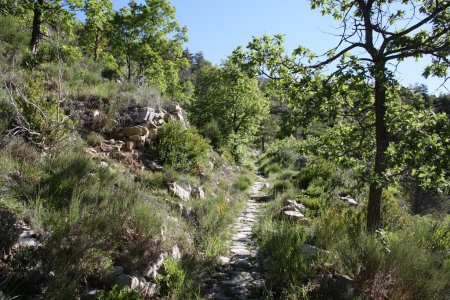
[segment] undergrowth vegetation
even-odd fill
[[[384,228],[375,234],[366,233],[365,197],[367,190],[360,182],[356,173],[318,157],[310,156],[308,164],[299,168],[290,163],[300,156],[301,142],[292,144],[291,152],[285,148],[285,143],[275,144],[259,162],[261,169],[271,175],[275,200],[267,205],[266,210],[257,231],[260,247],[268,261],[270,283],[269,294],[275,299],[445,299],[450,291],[449,281],[450,269],[449,243],[450,217],[438,218],[430,216],[412,216],[409,211],[407,196],[393,186],[384,192],[385,204],[384,209]],[[307,224],[287,218],[283,214],[283,208],[288,204],[287,199],[303,204],[307,208],[302,212],[308,219]],[[349,195],[358,200],[358,206],[354,207],[339,198]],[[276,171],[283,166],[284,172]]]
[[[215,268],[226,254],[233,221],[244,211],[246,200],[269,200],[254,232],[268,273],[248,275],[268,288],[262,292],[271,299],[450,299],[450,175],[449,94],[433,95],[423,83],[405,88],[391,67],[410,57],[432,56],[422,75],[448,78],[450,46],[448,0],[422,1],[309,1],[312,8],[341,21],[342,42],[322,59],[303,45],[286,54],[282,35],[254,37],[246,48],[237,47],[220,66],[185,48],[187,29],[176,21],[176,8],[167,0],[132,1],[117,11],[110,0],[34,0],[28,1],[0,0],[0,300],[6,299],[200,299],[212,294],[204,289],[215,274],[214,285],[220,284]],[[268,179],[252,187],[255,160],[258,173]],[[259,188],[261,195],[249,195]],[[241,243],[253,242],[253,236]]]
[[[157,139],[152,142],[149,150],[152,156],[158,158],[163,164],[167,164],[177,171],[186,171],[194,173],[198,173],[198,166],[206,163],[208,156],[209,145],[197,132],[193,127],[184,128],[183,124],[180,122],[170,122],[160,127],[158,134]]]
[[[0,165],[2,172],[2,199],[0,209],[5,228],[22,219],[34,229],[43,246],[31,251],[24,248],[3,260],[0,266],[8,279],[2,283],[2,289],[9,295],[17,295],[21,290],[32,294],[44,291],[47,299],[70,299],[82,295],[88,281],[90,286],[104,290],[99,299],[138,299],[138,295],[115,286],[115,266],[123,266],[127,273],[142,273],[150,262],[156,259],[161,251],[169,251],[174,244],[182,249],[183,256],[180,261],[168,260],[165,264],[165,274],[155,280],[161,287],[160,293],[180,299],[199,297],[201,280],[212,266],[216,257],[224,251],[224,246],[229,233],[226,229],[242,208],[241,202],[245,197],[231,188],[233,174],[221,179],[230,181],[221,187],[205,181],[205,189],[218,195],[202,201],[192,199],[192,205],[197,217],[193,220],[185,220],[168,206],[166,200],[169,196],[165,190],[165,177],[164,173],[140,172],[131,174],[111,160],[106,164],[99,164],[98,160],[85,153],[85,143],[77,141],[62,145],[57,151],[45,156],[19,139],[14,139],[1,148]],[[1,251],[8,251],[15,241],[17,230],[2,234]],[[191,182],[199,182],[196,176],[192,176]],[[232,192],[234,196],[231,201],[228,197]],[[23,270],[36,270],[35,273]]]

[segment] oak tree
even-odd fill
[[[247,60],[253,68],[262,62],[263,66],[260,71],[270,77],[278,77],[292,85],[304,83],[310,86],[304,90],[311,91],[310,81],[317,72],[332,64],[339,62],[337,70],[331,74],[327,74],[323,80],[328,83],[338,77],[354,73],[368,83],[372,93],[365,100],[371,100],[370,108],[374,117],[374,145],[372,179],[370,183],[367,219],[367,229],[372,232],[382,227],[382,192],[387,183],[387,153],[392,137],[388,129],[387,110],[390,98],[388,92],[396,83],[391,67],[409,58],[420,59],[425,56],[431,57],[431,62],[423,72],[423,76],[436,76],[448,78],[450,62],[450,0],[413,0],[409,1],[399,0],[310,0],[312,9],[319,9],[323,15],[332,15],[340,24],[340,40],[336,46],[328,51],[325,58],[316,55],[304,47],[295,48],[292,56],[283,55],[282,36],[256,38],[249,44],[250,54],[247,58],[241,51],[236,51],[235,55]],[[324,107],[332,108],[332,104]],[[325,89],[328,85],[322,85]],[[320,103],[319,108],[324,106]]]

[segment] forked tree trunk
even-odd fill
[[[367,228],[369,232],[373,232],[382,227],[382,197],[383,183],[379,182],[386,170],[385,161],[386,152],[388,145],[387,129],[385,120],[386,110],[386,91],[384,69],[384,64],[383,64],[377,68],[375,75],[375,118],[376,140],[376,149],[374,169],[375,180],[372,180],[369,189],[369,199],[367,217]]]
[[[34,2],[33,11],[33,17],[32,30],[30,43],[29,47],[31,52],[36,55],[41,35],[42,15],[44,0],[38,0]]]

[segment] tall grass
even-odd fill
[[[349,170],[345,170],[328,161],[313,157],[310,163],[302,169],[294,171],[284,171],[271,176],[277,180],[274,186],[275,200],[269,204],[258,230],[259,243],[268,261],[271,293],[274,299],[322,299],[331,297],[338,299],[446,299],[450,293],[450,236],[450,218],[436,219],[429,217],[413,217],[398,203],[402,196],[393,186],[383,192],[384,204],[383,210],[385,225],[383,229],[375,234],[370,234],[365,231],[366,188],[358,183],[356,175]],[[288,198],[297,200],[307,207],[306,216],[312,220],[308,229],[303,226],[281,218],[281,209]],[[303,243],[310,243],[323,250],[318,257],[305,258],[299,249]],[[337,199],[337,192],[355,196],[361,204],[359,208],[350,207]],[[351,285],[350,290],[337,285],[337,275],[346,275],[351,280],[344,284]],[[270,164],[271,160],[266,156],[261,162]]]
[[[27,266],[40,263],[47,272],[52,271],[55,275],[48,278],[46,293],[48,299],[67,299],[75,297],[82,292],[86,281],[101,288],[108,283],[113,270],[113,263],[121,263],[113,254],[121,249],[133,257],[132,268],[143,269],[158,252],[160,235],[166,209],[161,199],[149,197],[133,179],[107,168],[101,168],[93,159],[83,152],[83,145],[75,143],[57,153],[42,160],[27,158],[11,154],[19,148],[4,147],[0,164],[6,169],[21,169],[20,182],[16,183],[13,192],[16,201],[24,206],[20,216],[28,219],[35,229],[39,230],[43,237],[43,246],[41,252],[33,254],[27,261]],[[11,281],[9,288],[15,288],[28,282],[10,275]],[[168,234],[174,237],[178,234]]]

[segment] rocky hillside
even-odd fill
[[[17,138],[3,140],[0,164],[2,169],[0,201],[1,242],[0,277],[1,297],[37,298],[44,297],[52,299],[87,298],[111,299],[124,292],[128,297],[163,298],[179,293],[189,297],[201,295],[201,278],[214,269],[209,267],[223,250],[229,234],[225,228],[243,208],[244,192],[249,184],[245,175],[248,171],[234,165],[208,147],[190,157],[196,168],[173,168],[168,158],[164,161],[151,150],[162,143],[174,144],[175,149],[161,147],[168,151],[191,151],[190,145],[178,144],[190,129],[186,114],[177,103],[171,103],[163,108],[135,105],[124,108],[117,115],[115,129],[109,131],[97,125],[106,113],[98,109],[85,109],[79,104],[76,112],[72,111],[70,116],[84,116],[77,125],[85,141],[74,138],[68,143],[43,151]],[[201,162],[197,164],[196,155],[203,155]],[[193,261],[198,261],[194,270],[192,265]],[[167,134],[167,127],[174,130]]]

